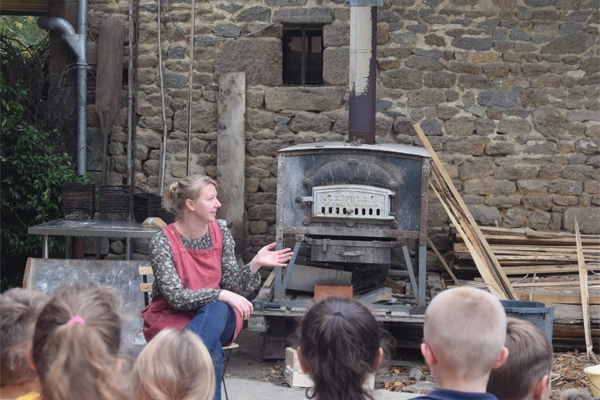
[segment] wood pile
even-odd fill
[[[480,227],[486,239],[517,294],[520,300],[531,300],[554,306],[554,323],[553,344],[555,348],[567,349],[592,347],[597,351],[600,347],[600,237],[592,235],[581,235],[581,249],[579,253],[575,234],[560,232],[540,232],[527,229],[515,229],[491,227]],[[449,227],[449,238],[453,245],[453,252],[450,267],[459,276],[476,269],[472,257],[454,225]],[[586,290],[582,290],[578,259],[579,254],[583,256],[586,278]],[[476,285],[480,278],[476,278],[474,282],[460,282],[460,284]],[[587,302],[590,308],[585,310],[590,319],[584,318],[584,309]],[[588,337],[586,341],[586,319],[589,326]],[[588,298],[582,304],[582,292]]]
[[[554,306],[554,321],[553,346],[560,348],[584,348],[593,356],[592,349],[600,350],[600,274],[596,273],[600,268],[600,236],[580,235],[577,227],[576,234],[552,232],[538,232],[527,229],[514,229],[478,226],[429,141],[417,123],[414,127],[424,146],[432,156],[430,188],[442,205],[452,222],[449,231],[450,240],[454,243],[452,260],[449,266],[432,243],[427,241],[431,248],[441,261],[453,282],[442,281],[443,287],[468,285],[486,288],[500,299],[530,300]],[[458,279],[467,269],[476,270],[481,277],[467,282]]]

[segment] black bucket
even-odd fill
[[[554,314],[554,307],[552,306],[547,307],[542,303],[536,301],[516,300],[500,300],[508,317],[511,317],[531,322],[543,332],[552,343]]]

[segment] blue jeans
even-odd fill
[[[222,301],[218,301],[206,305],[199,309],[197,316],[184,328],[193,332],[199,336],[208,349],[212,359],[214,367],[216,384],[216,390],[214,400],[221,400],[221,386],[223,375],[223,364],[224,352],[222,346],[228,343],[232,338],[235,330],[236,322],[236,315],[234,309]]]

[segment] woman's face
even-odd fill
[[[203,222],[207,223],[216,221],[217,210],[221,207],[221,203],[217,200],[217,191],[214,185],[210,184],[202,189],[199,197],[195,201],[191,200],[187,200],[188,209],[199,219]]]

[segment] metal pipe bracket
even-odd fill
[[[366,7],[370,6],[381,7],[383,6],[383,0],[345,0],[345,5],[352,7]]]

